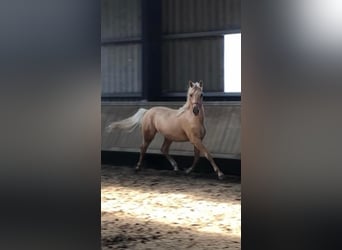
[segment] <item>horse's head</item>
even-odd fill
[[[192,110],[195,115],[198,115],[202,106],[203,98],[203,84],[202,80],[198,82],[195,82],[189,81],[189,86],[188,90],[187,99],[191,106]]]

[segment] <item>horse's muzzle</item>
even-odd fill
[[[199,113],[199,109],[196,105],[193,109],[193,113],[196,115],[200,114]]]
[[[195,104],[193,108],[193,113],[197,116],[199,114],[200,110],[200,104],[196,103]]]

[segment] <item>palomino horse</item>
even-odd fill
[[[177,110],[164,107],[154,107],[148,110],[142,108],[134,115],[124,120],[112,123],[107,127],[107,131],[116,128],[132,130],[140,124],[141,127],[143,138],[139,160],[136,166],[136,170],[139,170],[145,153],[152,140],[153,140],[157,132],[164,136],[164,141],[161,148],[161,151],[166,157],[173,167],[175,171],[178,171],[178,167],[176,162],[169,154],[169,149],[172,142],[175,141],[179,142],[190,141],[194,146],[194,160],[191,166],[186,171],[186,173],[190,173],[194,168],[198,161],[201,152],[210,162],[219,179],[222,179],[224,175],[215,162],[207,149],[203,144],[202,141],[206,133],[204,125],[204,117],[205,117],[203,105],[203,81],[195,82],[189,81],[189,86],[187,94],[187,101],[181,108]]]

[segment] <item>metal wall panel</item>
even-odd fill
[[[241,0],[162,0],[163,30],[164,34],[180,33],[199,32],[208,31],[227,30],[233,27],[240,27],[241,9]]]
[[[205,102],[205,112],[206,116],[205,123],[207,133],[203,141],[204,144],[214,157],[240,159],[241,157],[240,141],[241,127],[241,107],[240,103],[224,102]],[[131,133],[117,129],[109,133],[104,129],[112,122],[126,118],[134,114],[140,107],[149,108],[155,106],[166,106],[177,109],[185,103],[175,103],[177,102],[168,103],[116,102],[106,104],[102,104],[101,114],[102,138],[102,150],[134,152],[139,152],[142,141],[141,133],[139,128],[134,129]],[[173,142],[170,149],[170,154],[179,155],[184,155],[193,156],[193,145],[188,142]],[[163,137],[157,133],[147,152],[160,154],[160,148],[163,142]]]
[[[162,88],[164,93],[173,92],[181,92],[185,91],[188,80],[203,80],[205,85],[205,91],[210,92],[224,92],[224,41],[223,34],[228,31],[234,29],[239,29],[240,25],[241,0],[162,0],[163,33],[166,37],[163,42],[162,79]],[[209,36],[205,37],[191,37],[185,38],[169,37],[166,35],[202,32],[211,32],[214,31],[221,31],[222,35]]]
[[[141,0],[102,0],[102,10],[101,17],[102,15],[101,32],[102,40],[111,39],[129,38],[136,37],[141,37]]]
[[[188,80],[203,80],[205,85],[205,92],[223,92],[224,87],[223,42],[223,36],[180,39],[164,39],[162,49],[162,89],[163,93],[176,92],[185,92]],[[164,35],[170,34],[228,30],[234,27],[240,27],[240,0],[162,0],[162,27]],[[135,44],[122,43],[122,44],[102,45],[102,96],[121,94],[141,94],[142,85],[141,72],[142,66],[142,53],[140,43]],[[102,41],[135,39],[141,37],[141,0],[102,0]]]
[[[200,38],[192,39],[170,40],[163,41],[163,58],[162,65],[163,71],[162,73],[163,77],[162,86],[163,92],[183,92],[187,90],[187,85],[189,80],[197,81],[202,80],[204,81],[204,91],[213,92],[220,92],[224,90],[224,38],[217,37],[213,38]]]
[[[142,60],[141,55],[141,44],[127,44],[125,45],[106,45],[101,47],[101,65],[102,87],[102,94],[103,96],[111,94],[141,94],[142,79],[141,64]]]
[[[102,96],[112,96],[137,95],[141,94],[142,86],[142,75],[141,71],[142,67],[142,51],[140,43],[108,43],[105,45],[103,44],[101,48],[101,63],[102,85]],[[102,11],[101,36],[103,42],[114,41],[118,41],[141,38],[141,0],[102,0]]]

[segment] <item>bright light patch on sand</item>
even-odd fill
[[[124,192],[117,192],[118,188],[122,190],[122,187],[110,186],[102,187],[101,204],[103,212],[115,213],[117,217],[144,219],[151,220],[177,227],[178,226],[187,227],[201,232],[222,234],[229,236],[240,237],[241,233],[241,205],[237,202],[217,202],[213,200],[203,200],[198,196],[194,196],[184,193],[160,193],[156,191],[143,192],[137,189],[124,188]],[[174,204],[182,204],[181,206]]]

